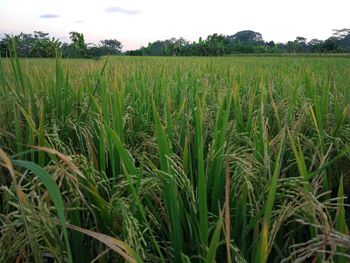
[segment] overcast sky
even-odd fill
[[[152,41],[165,39],[173,37],[183,37],[192,41],[216,32],[231,35],[241,30],[250,29],[261,33],[266,41],[273,40],[277,42],[283,42],[294,39],[298,36],[303,36],[309,40],[313,38],[325,39],[332,34],[332,29],[339,29],[350,26],[350,0],[239,0],[217,0],[213,1],[199,0],[179,0],[175,1],[159,0],[32,0],[0,0],[0,35],[7,33],[16,34],[22,32],[31,33],[35,30],[48,32],[64,41],[69,41],[69,31],[76,31],[84,33],[86,41],[96,43],[102,39],[115,38],[122,42],[125,50],[130,49],[135,49]]]

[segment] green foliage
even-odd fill
[[[0,57],[11,57],[11,50],[13,43],[16,47],[16,52],[19,57],[30,57],[51,58],[60,55],[71,58],[84,58],[99,57],[107,55],[121,55],[122,43],[115,39],[100,40],[100,45],[93,45],[85,43],[84,33],[72,32],[69,33],[72,43],[62,43],[59,39],[49,37],[49,34],[41,31],[34,31],[34,35],[22,33],[14,36],[7,34],[0,41]]]
[[[0,59],[0,147],[10,156],[14,165],[12,171],[5,153],[0,152],[0,262],[7,262],[26,259],[30,261],[68,261],[70,244],[73,262],[121,262],[125,260],[151,262],[276,262],[286,261],[313,262],[347,262],[349,256],[348,215],[350,132],[349,97],[349,60],[345,58],[288,57],[163,58],[147,57],[111,57],[105,60],[31,59]],[[219,43],[224,37],[217,35],[197,42],[201,51],[208,52],[206,42]],[[166,52],[182,52],[184,44],[175,51],[169,41]],[[305,40],[298,38],[299,45]]]
[[[60,191],[56,183],[52,179],[50,175],[42,168],[36,164],[31,162],[19,160],[13,160],[13,164],[16,166],[27,169],[39,177],[39,178],[46,188],[51,197],[55,207],[56,208],[59,221],[62,227],[64,238],[66,245],[68,257],[67,255],[67,262],[72,262],[72,257],[71,252],[66,225],[65,226],[66,221],[64,213],[64,206]]]
[[[129,50],[124,53],[121,50],[123,46],[121,42],[115,39],[109,39],[101,40],[98,44],[88,43],[85,42],[84,34],[74,31],[69,33],[70,43],[62,43],[58,39],[49,37],[49,33],[45,33],[40,31],[34,31],[34,35],[22,33],[18,35],[13,36],[6,34],[4,38],[0,40],[0,56],[9,58],[12,42],[14,42],[17,49],[17,55],[21,57],[54,57],[58,52],[65,58],[96,58],[108,55],[119,55],[123,54],[131,56],[220,56],[241,53],[245,54],[260,53],[350,53],[350,30],[345,28],[340,30],[334,30],[334,35],[323,41],[324,40],[313,39],[308,42],[306,38],[299,36],[294,40],[285,43],[265,42],[261,34],[251,30],[246,30],[240,31],[232,35],[225,35],[216,33],[208,35],[206,39],[199,38],[198,42],[190,42],[183,38],[173,38],[165,40],[158,40],[136,50]]]
[[[142,47],[136,50],[130,50],[125,53],[126,55],[135,56],[220,56],[229,54],[244,53],[250,54],[253,53],[348,53],[350,50],[350,29],[336,30],[335,35],[323,41],[317,39],[313,39],[308,42],[306,38],[298,36],[295,40],[284,43],[265,42],[261,34],[251,30],[240,31],[233,35],[224,35],[216,33],[207,36],[205,40],[201,38],[196,42],[191,43],[181,38],[177,39],[173,38],[166,40],[158,40],[152,43],[149,43],[147,47]]]

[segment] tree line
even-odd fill
[[[262,35],[258,32],[248,30],[240,31],[233,35],[214,34],[210,35],[205,39],[199,38],[199,41],[190,42],[182,38],[177,39],[173,38],[161,41],[160,40],[150,43],[145,47],[135,50],[126,51],[126,55],[149,56],[218,56],[227,54],[248,53],[346,53],[350,52],[350,29],[345,29],[335,30],[332,36],[325,40],[313,39],[308,42],[306,38],[298,36],[295,40],[284,43],[276,43],[273,41],[264,41]]]
[[[260,33],[250,30],[239,31],[233,35],[226,35],[215,33],[209,36],[205,39],[199,38],[199,40],[191,42],[183,38],[173,38],[165,40],[158,40],[138,49],[122,52],[122,43],[115,39],[109,39],[101,40],[97,45],[90,43],[86,43],[83,33],[75,32],[70,32],[69,37],[72,43],[63,43],[58,39],[49,36],[49,33],[34,30],[34,34],[28,34],[22,33],[14,36],[7,34],[0,40],[0,55],[3,57],[9,56],[14,50],[19,57],[52,57],[56,56],[58,52],[62,57],[69,58],[89,58],[107,55],[153,56],[218,56],[230,54],[244,53],[248,54],[253,53],[350,53],[350,29],[345,28],[338,30],[334,30],[333,35],[325,40],[313,39],[308,42],[306,38],[298,36],[295,40],[284,43],[276,43],[273,41],[265,41]]]
[[[46,58],[55,57],[57,54],[65,58],[87,58],[98,57],[106,55],[121,55],[122,43],[115,39],[109,39],[101,40],[98,45],[91,43],[86,43],[83,33],[75,32],[70,32],[69,36],[71,43],[64,43],[54,37],[50,37],[49,33],[38,31],[34,31],[34,34],[21,33],[14,36],[7,33],[0,41],[0,53],[1,57],[9,57],[14,51],[20,57],[37,57]]]

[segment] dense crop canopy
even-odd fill
[[[0,59],[0,168],[0,262],[42,262],[46,260],[84,262],[120,262],[124,260],[133,262],[280,262],[284,259],[288,262],[348,262],[350,257],[349,214],[347,209],[350,190],[350,59],[337,57],[243,57],[199,58],[112,57],[108,60]]]

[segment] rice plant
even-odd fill
[[[349,216],[350,170],[350,60],[339,57],[224,57],[218,58],[112,57],[101,60],[21,59],[14,57],[0,60],[0,262],[282,262],[348,262],[350,258]]]

